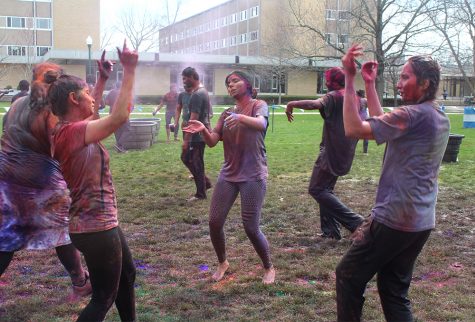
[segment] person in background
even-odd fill
[[[130,126],[130,121],[128,118],[127,121],[122,124],[114,133],[116,144],[114,147],[118,153],[127,153],[128,151],[124,145],[125,135],[129,132]],[[107,95],[105,99],[105,104],[110,107],[109,111],[109,115],[112,114],[114,107],[119,96],[121,86],[121,82],[116,82],[115,88],[110,91]]]
[[[363,217],[355,213],[339,200],[334,193],[334,188],[339,177],[347,174],[351,168],[358,139],[346,138],[343,123],[343,96],[345,83],[343,70],[339,67],[334,67],[325,71],[326,85],[330,92],[317,100],[310,100],[292,101],[287,104],[286,111],[289,122],[293,122],[293,108],[308,110],[318,109],[324,121],[322,139],[320,146],[320,152],[314,166],[308,190],[310,195],[318,202],[320,209],[321,237],[339,240],[341,239],[340,224],[353,233],[363,221]]]
[[[360,115],[362,118],[364,120],[368,118],[367,105],[367,100],[365,97],[365,91],[361,89],[359,90],[357,90],[356,93],[360,99]],[[368,148],[369,140],[367,139],[363,139],[363,153],[366,154],[368,153]]]
[[[182,102],[179,101],[179,108],[176,113],[178,117],[174,124],[177,125],[179,117],[179,110],[183,115],[182,129],[191,120],[197,120],[209,127],[210,126],[209,113],[210,105],[208,93],[205,88],[200,86],[199,75],[193,67],[188,67],[183,70],[182,75],[183,83],[185,88],[190,94],[188,104],[182,104],[188,95],[181,96]],[[209,179],[205,174],[204,161],[204,157],[205,143],[201,134],[197,133],[192,134],[184,131],[184,137],[182,147],[181,160],[189,170],[193,176],[196,187],[196,193],[187,200],[190,202],[206,199],[206,191],[212,187],[211,183]]]
[[[100,119],[93,118],[95,111],[95,99],[91,95],[85,81],[70,75],[48,75],[47,81],[51,83],[47,96],[51,102],[53,113],[59,117],[59,122],[53,131],[54,157],[59,161],[63,175],[71,192],[70,222],[69,229],[71,239],[74,245],[83,253],[90,275],[92,290],[91,300],[79,315],[78,321],[103,321],[114,301],[122,321],[136,321],[134,284],[136,271],[132,256],[122,231],[118,225],[118,218],[116,196],[109,165],[110,156],[101,141],[109,136],[128,120],[133,98],[133,87],[138,59],[138,52],[129,50],[124,42],[122,50],[117,49],[124,75],[119,93],[111,114]]]
[[[167,142],[170,142],[170,126],[172,118],[175,120],[176,115],[176,111],[178,103],[178,98],[179,94],[178,93],[176,84],[172,83],[170,86],[170,91],[163,96],[160,103],[157,107],[152,113],[153,117],[157,114],[165,103],[166,106],[165,121],[166,132],[167,136]],[[173,122],[174,141],[178,141],[178,137],[179,127],[175,126],[179,122]]]
[[[11,100],[11,104],[13,104],[18,98],[22,97],[27,96],[29,91],[30,85],[28,81],[26,80],[21,80],[18,85],[18,90],[20,90],[20,92],[13,96]]]
[[[355,59],[363,55],[363,46],[353,44],[342,59],[346,80],[343,115],[345,132],[349,137],[372,139],[378,144],[387,143],[379,183],[377,187],[376,201],[369,218],[358,230],[353,240],[353,244],[343,257],[336,269],[337,321],[361,321],[366,284],[377,274],[377,286],[386,321],[414,321],[408,293],[416,260],[435,225],[435,211],[438,189],[438,174],[448,140],[450,125],[449,120],[435,100],[440,80],[440,68],[438,63],[428,56],[414,56],[408,59],[401,72],[397,88],[406,105],[387,113],[383,112],[376,89],[378,63],[374,61],[363,63],[361,70],[367,95],[370,118],[362,122],[359,115],[360,103],[355,91],[356,64]]]
[[[214,281],[221,280],[230,266],[226,256],[224,226],[226,218],[238,195],[241,197],[241,215],[246,233],[262,261],[264,268],[264,274],[262,280],[264,284],[273,284],[275,279],[275,272],[271,259],[268,241],[260,229],[261,210],[266,192],[268,175],[266,154],[264,141],[268,124],[268,106],[264,101],[251,98],[252,86],[248,75],[240,71],[233,71],[226,77],[225,82],[229,95],[234,98],[236,105],[224,111],[217,122],[216,126],[212,131],[204,124],[198,120],[190,120],[183,130],[192,133],[201,133],[207,145],[213,147],[222,139],[224,152],[224,161],[212,196],[209,215],[209,223],[211,240],[218,258],[218,267],[213,276]]]

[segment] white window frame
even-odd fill
[[[6,16],[5,19],[6,19],[5,24],[5,28],[10,29],[27,29],[27,17],[10,16]],[[24,22],[19,24],[24,26],[16,27],[18,26],[13,26],[14,24],[13,22],[17,20]],[[10,27],[9,24],[9,20],[10,22]]]
[[[231,36],[230,39],[229,44],[230,48],[232,46],[236,46],[237,42],[237,37],[235,36]]]
[[[224,39],[221,39],[221,48],[226,48],[227,46],[227,42],[226,38],[222,38]]]
[[[244,34],[240,34],[239,38],[239,42],[240,44],[244,44],[247,43],[247,33],[242,33]]]
[[[255,6],[255,7],[250,8],[250,18],[256,17],[259,16],[259,6]]]
[[[51,18],[36,18],[35,21],[35,28],[41,30],[51,30]],[[39,22],[43,22],[42,21],[48,22],[47,23],[48,26],[45,28],[39,26]]]
[[[257,41],[259,36],[258,31],[252,31],[250,32],[249,33],[249,42],[256,41]]]
[[[9,45],[8,44],[7,49],[8,56],[15,56],[22,57],[27,56],[28,52],[28,50],[27,46],[13,45]],[[20,55],[16,54],[15,55],[16,51],[20,51]]]
[[[337,20],[338,15],[338,11],[333,9],[327,9],[326,8],[325,13],[326,20]]]
[[[37,46],[36,49],[36,56],[40,57],[46,55],[51,49],[51,47],[49,46]],[[42,49],[47,51],[45,51],[42,55],[40,52]]]
[[[237,13],[234,13],[230,15],[230,23],[228,24],[232,24],[237,23]]]
[[[223,16],[220,20],[221,27],[222,26],[226,26],[228,23],[228,18],[226,15],[224,18]]]
[[[240,21],[244,21],[247,20],[247,9],[240,12]]]

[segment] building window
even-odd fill
[[[236,36],[232,36],[231,38],[230,36],[230,46],[235,46],[236,44]]]
[[[350,20],[351,18],[351,14],[350,12],[345,10],[341,10],[340,12],[339,10],[339,19],[342,20]]]
[[[40,46],[36,47],[36,55],[39,56],[44,56],[50,49],[50,47],[43,46]]]
[[[7,27],[10,28],[19,28],[23,29],[26,28],[26,19],[23,17],[7,17]]]
[[[11,56],[26,56],[26,54],[27,48],[24,46],[8,46],[8,55]]]
[[[247,42],[247,33],[243,33],[245,34],[241,34],[240,37],[240,43],[242,44]]]
[[[259,14],[259,6],[254,6],[256,7],[252,7],[250,10],[250,15],[251,19],[253,17],[257,17]]]
[[[247,10],[244,10],[240,12],[240,21],[244,21],[247,20]]]
[[[348,44],[349,38],[347,34],[341,34],[339,35],[338,36],[338,45],[344,47]]]
[[[250,41],[256,41],[258,38],[258,31],[254,31],[250,32]]]
[[[332,42],[332,34],[330,33],[326,33],[325,36],[325,41],[327,44],[331,44]]]
[[[326,10],[326,19],[329,20],[336,20],[337,18],[337,10],[327,9]]]
[[[217,18],[214,22],[214,29],[218,29],[219,27],[219,21]]]
[[[222,26],[226,26],[228,24],[228,20],[227,15],[226,17],[222,17],[220,21],[221,25]]]
[[[36,28],[38,29],[42,29],[51,30],[51,19],[49,18],[36,18]]]
[[[231,15],[230,18],[230,24],[233,24],[237,22],[237,14],[235,13]]]
[[[216,41],[213,41],[213,48],[214,50],[219,48],[219,44],[218,40],[214,40]]]
[[[226,38],[223,38],[221,41],[221,48],[226,48],[227,45]]]

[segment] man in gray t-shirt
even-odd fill
[[[368,62],[363,64],[361,72],[368,95],[368,106],[371,117],[365,121],[361,121],[358,114],[358,100],[355,94],[354,81],[356,70],[355,58],[364,54],[361,45],[353,45],[342,60],[345,69],[346,83],[344,106],[344,123],[346,135],[357,138],[374,139],[377,144],[387,143],[381,175],[377,191],[376,202],[369,219],[354,235],[354,243],[337,266],[336,273],[337,305],[338,321],[360,321],[364,299],[363,295],[367,284],[372,277],[377,274],[378,289],[386,321],[413,321],[410,303],[407,297],[415,262],[435,225],[435,208],[438,189],[437,180],[440,166],[448,139],[450,126],[448,118],[435,101],[440,79],[440,67],[431,57],[415,56],[410,58],[403,67],[397,87],[403,100],[407,105],[384,115],[376,91],[377,62]]]
[[[322,232],[321,237],[341,240],[340,224],[353,233],[363,221],[363,217],[355,213],[342,202],[338,198],[334,193],[334,189],[339,176],[345,175],[350,171],[358,140],[346,137],[343,122],[343,97],[345,82],[343,70],[339,67],[334,67],[325,71],[326,85],[330,92],[318,100],[308,100],[292,101],[287,104],[286,113],[290,123],[293,119],[293,108],[299,108],[307,110],[313,110],[318,109],[324,121],[320,153],[315,163],[309,185],[309,194],[319,203],[320,213],[320,224]]]

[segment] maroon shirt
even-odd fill
[[[70,210],[70,233],[83,233],[103,231],[111,229],[118,226],[116,198],[109,166],[109,154],[101,142],[85,145],[85,134],[88,121],[82,121],[73,123],[65,122],[59,123],[54,132],[54,156],[59,162],[66,182],[71,193],[72,202]]]
[[[228,109],[222,113],[213,131],[219,134],[220,138],[223,142],[224,152],[224,162],[219,177],[227,181],[236,182],[256,181],[266,179],[268,174],[266,152],[264,141],[266,130],[261,131],[242,125],[230,129],[224,126],[224,119],[229,116],[229,112],[255,117],[260,115],[267,119],[268,115],[268,106],[264,101],[253,99],[249,105],[244,108],[236,106]]]

